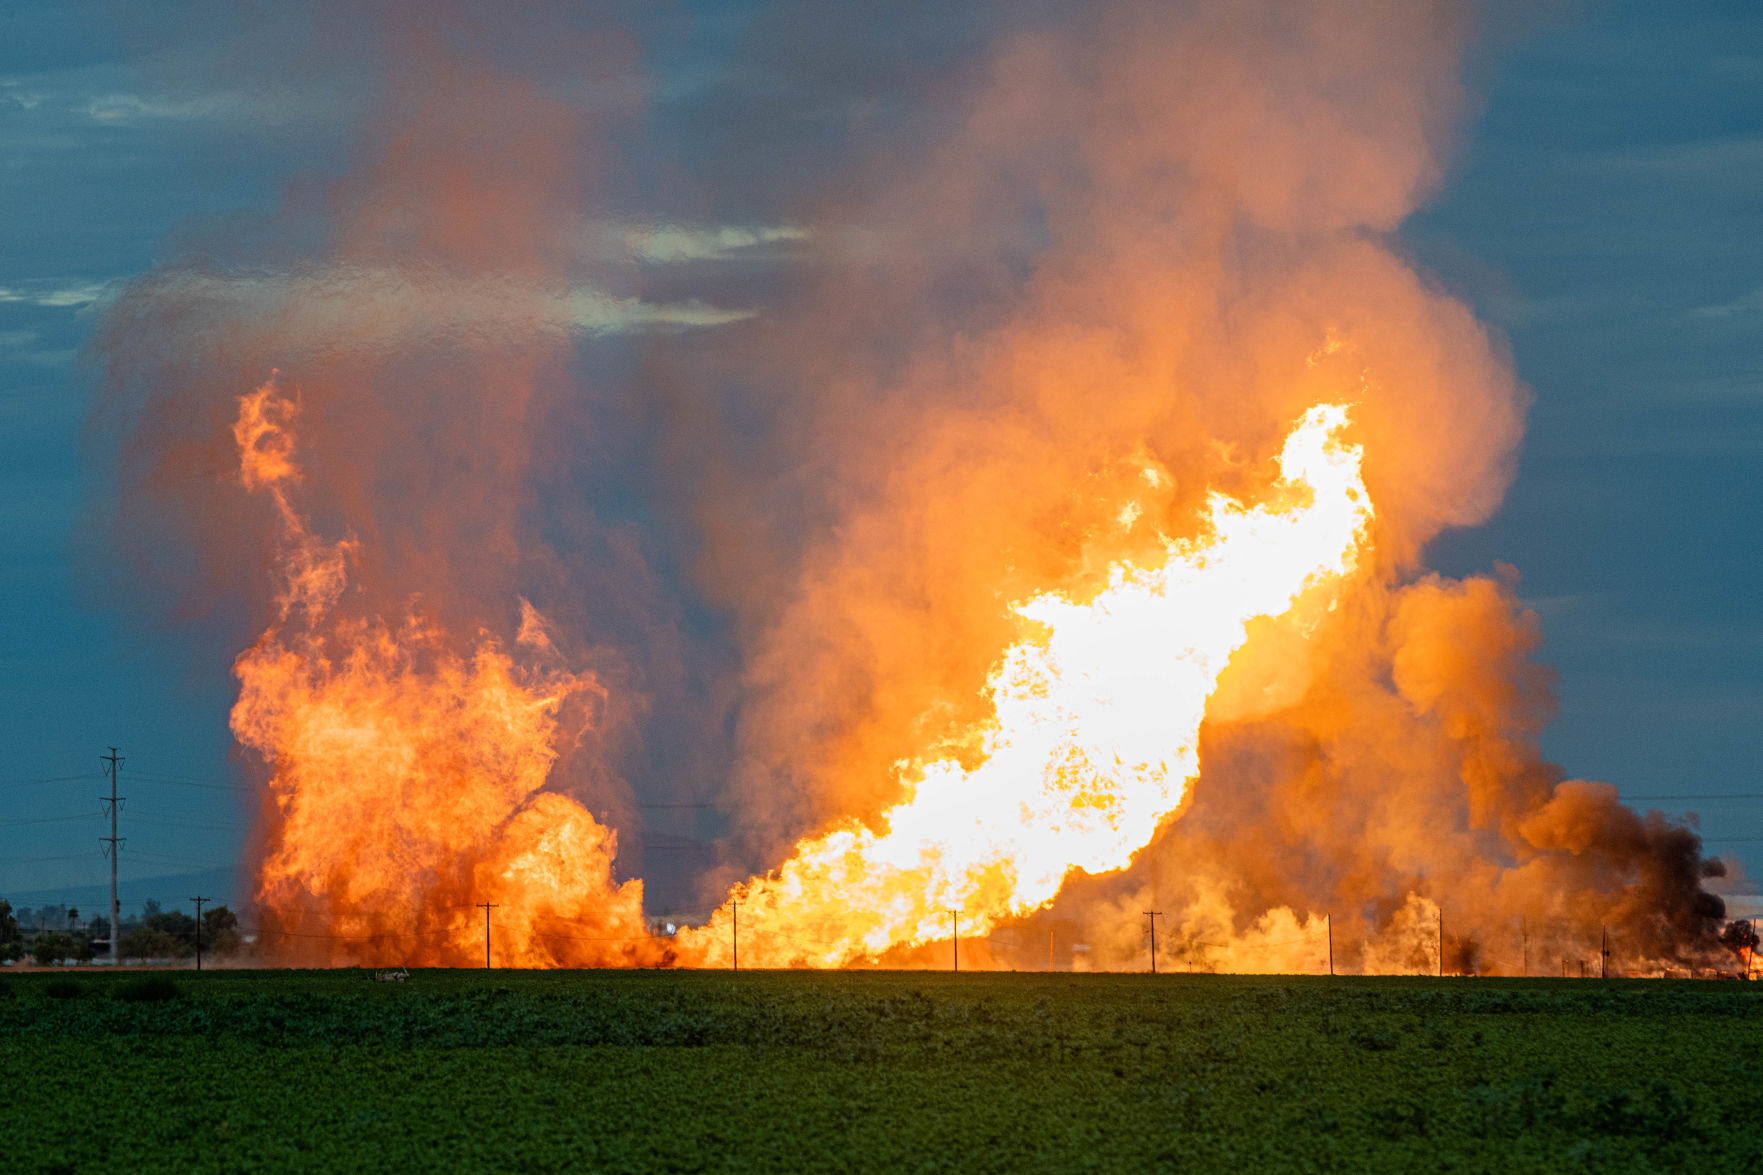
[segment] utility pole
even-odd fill
[[[958,947],[959,943],[959,916],[960,910],[951,908],[946,911],[951,915],[953,924],[953,935],[952,942],[953,952],[952,957],[953,963],[952,970],[958,973],[959,967]]]
[[[1437,910],[1437,950],[1436,977],[1442,977],[1443,948],[1442,917],[1442,905]]]
[[[201,908],[204,903],[214,900],[208,897],[199,896],[189,899],[196,905],[196,970],[201,971],[201,949],[202,913]]]
[[[738,917],[739,903],[731,903],[733,939],[732,938],[733,961],[732,969],[738,973]]]
[[[1527,922],[1521,917],[1521,953],[1522,959],[1521,974],[1528,977],[1528,943]]]
[[[1328,973],[1331,977],[1335,974],[1334,969],[1332,943],[1332,914],[1326,914],[1325,918],[1328,954]]]
[[[1050,928],[1049,933],[1049,965],[1048,969],[1050,973],[1055,970],[1054,937],[1054,932]]]
[[[112,746],[109,755],[99,757],[107,764],[106,774],[110,781],[110,795],[99,799],[111,821],[111,836],[99,839],[105,844],[105,854],[111,865],[109,920],[110,958],[113,966],[119,964],[120,914],[117,879],[118,873],[118,856],[123,839],[118,836],[117,825],[120,806],[125,798],[117,794],[119,766],[125,760],[117,755],[118,748]]]
[[[476,903],[479,908],[485,909],[485,951],[486,969],[490,969],[492,965],[491,958],[491,918],[490,911],[499,905],[498,903]]]
[[[1151,974],[1155,975],[1157,971],[1156,964],[1156,947],[1155,918],[1162,912],[1158,911],[1144,911],[1149,920],[1150,928]]]
[[[1600,976],[1602,980],[1607,977],[1607,963],[1610,955],[1607,925],[1601,925]]]

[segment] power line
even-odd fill
[[[393,932],[365,935],[344,935],[307,932],[299,932],[263,927],[240,927],[252,934],[352,942],[372,942],[390,939],[423,938],[452,934],[450,929],[439,929],[427,931]]]
[[[80,820],[90,820],[94,813],[88,812],[80,814],[6,821],[0,821],[0,827],[14,827]]]
[[[605,943],[622,943],[648,941],[670,941],[676,937],[672,935],[610,936],[589,936],[567,935],[530,930],[532,937],[548,940]]]
[[[68,854],[21,858],[0,858],[0,864],[12,865],[76,859],[84,860],[89,859],[85,852],[74,854]]]
[[[218,862],[151,852],[137,849],[133,851],[133,857],[165,862],[172,864],[201,867],[207,869],[236,869],[240,867],[240,862]]]
[[[187,772],[174,768],[170,770],[163,770],[152,767],[137,767],[136,771],[140,774],[160,779],[212,782],[228,782],[223,780],[219,780],[203,771]]]
[[[151,823],[198,829],[227,829],[243,831],[248,829],[247,825],[235,821],[213,820],[197,820],[136,812],[134,819]]]
[[[25,778],[17,778],[0,780],[0,787],[20,787],[33,786],[52,783],[80,781],[90,779],[90,773],[85,774],[51,777]]]
[[[145,780],[159,784],[182,787],[249,794],[260,790],[254,786],[227,782],[194,780],[182,777],[169,776],[137,770],[136,775]]]

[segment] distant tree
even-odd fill
[[[203,916],[204,937],[217,936],[223,932],[236,929],[238,922],[237,916],[225,905],[220,905],[205,912]]]
[[[31,953],[38,966],[49,966],[57,964],[77,953],[73,936],[61,931],[46,931],[38,934],[32,942]]]
[[[192,950],[176,937],[152,926],[142,925],[125,930],[119,942],[119,952],[124,957],[145,961],[158,958],[182,958]]]
[[[203,916],[203,945],[205,951],[211,951],[217,955],[227,955],[235,953],[243,947],[243,941],[237,931],[238,918],[227,906],[222,905],[205,912]]]
[[[148,899],[143,903],[141,921],[145,923],[149,919],[162,913],[162,907],[158,899]]]
[[[147,915],[143,920],[144,926],[158,931],[186,946],[193,952],[196,939],[196,921],[192,916],[181,911],[165,911]]]
[[[23,937],[18,918],[14,916],[10,903],[0,897],[0,962],[13,962],[23,957]]]
[[[132,959],[144,962],[155,956],[159,937],[158,933],[144,926],[136,925],[123,930],[118,944],[120,957],[125,960]]]
[[[69,907],[67,911],[68,932],[73,942],[73,957],[79,964],[90,964],[95,956],[95,951],[89,929],[83,930],[79,928],[79,910],[75,907]]]
[[[88,934],[95,939],[108,939],[110,932],[109,920],[103,917],[94,917],[88,925]]]
[[[118,942],[118,956],[124,960],[133,959],[144,961],[151,957],[154,932],[143,926],[135,925],[122,930]]]

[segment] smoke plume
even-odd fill
[[[765,7],[714,80],[678,84],[668,39],[705,31],[631,15],[632,33],[536,7],[491,29],[464,10],[380,13],[371,42],[384,83],[340,181],[296,185],[282,214],[235,257],[188,256],[137,281],[106,316],[99,425],[121,483],[112,526],[160,615],[224,619],[242,688],[233,726],[266,782],[258,897],[297,955],[390,957],[377,935],[401,934],[400,958],[468,962],[477,903],[498,903],[522,962],[721,962],[734,899],[753,903],[755,962],[940,964],[942,902],[992,894],[974,965],[1139,966],[1150,909],[1180,963],[1220,970],[1321,970],[1410,971],[1544,969],[1595,949],[1603,926],[1632,967],[1702,959],[1722,915],[1695,835],[1543,760],[1536,741],[1553,705],[1537,627],[1510,568],[1456,582],[1427,571],[1429,540],[1489,518],[1514,474],[1528,398],[1502,342],[1405,256],[1395,230],[1439,185],[1472,99],[1460,79],[1481,28],[1457,3],[1123,3]],[[845,877],[878,877],[872,851],[929,775],[973,781],[999,753],[1000,682],[1053,647],[1046,616],[1109,607],[1109,591],[1214,559],[1230,517],[1301,513],[1327,497],[1281,464],[1294,424],[1325,408],[1369,504],[1327,571],[1301,562],[1279,602],[1243,611],[1217,659],[1176,630],[1169,646],[1206,667],[1203,724],[1095,792],[1158,775],[1149,837],[1035,890],[995,853],[985,881],[912,898],[923,909],[896,923],[857,907],[792,924],[805,853],[849,838]],[[642,804],[710,803],[717,866],[669,878],[715,914],[675,944],[648,938],[633,870],[665,869]],[[931,876],[954,856],[918,848],[886,868]],[[336,571],[319,598],[288,587],[314,557]],[[287,466],[252,483],[251,462],[268,454]],[[254,397],[272,432],[244,433]]]
[[[1202,966],[1306,970],[1325,966],[1331,915],[1343,967],[1433,970],[1442,903],[1446,968],[1505,970],[1594,949],[1607,922],[1621,956],[1639,965],[1697,957],[1721,913],[1692,832],[1621,808],[1611,787],[1571,780],[1540,757],[1535,740],[1550,707],[1548,674],[1530,660],[1540,638],[1510,575],[1450,583],[1424,571],[1427,541],[1490,515],[1512,477],[1528,398],[1501,342],[1405,259],[1390,234],[1437,185],[1467,99],[1458,78],[1476,27],[1464,5],[1119,5],[1067,12],[988,43],[937,89],[941,135],[864,157],[791,210],[831,256],[774,315],[705,362],[743,372],[738,412],[762,412],[760,459],[720,460],[710,446],[689,447],[708,537],[702,574],[741,619],[746,697],[731,804],[751,824],[760,860],[789,858],[795,838],[852,820],[885,829],[914,765],[948,754],[971,763],[992,702],[977,686],[1023,629],[1007,606],[1050,590],[1090,598],[1113,566],[1151,557],[1157,535],[1195,535],[1210,492],[1254,493],[1288,423],[1317,402],[1349,403],[1376,518],[1369,553],[1335,607],[1256,621],[1209,705],[1191,802],[1121,874],[1073,878],[1048,909],[990,944],[1009,965],[1040,965],[1046,924],[1079,928],[1091,966],[1140,965],[1150,908]],[[1151,495],[1138,480],[1148,461],[1172,476]]]

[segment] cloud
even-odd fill
[[[235,122],[256,126],[289,124],[313,116],[320,116],[341,105],[337,95],[308,96],[299,100],[283,95],[237,91],[218,91],[189,97],[177,98],[125,92],[114,92],[93,97],[85,102],[83,113],[94,122],[109,126],[123,126],[150,121],[173,122]]]
[[[1732,301],[1695,308],[1690,312],[1692,317],[1711,319],[1726,319],[1763,313],[1763,288],[1758,288]]]
[[[29,283],[15,287],[0,286],[0,303],[20,303],[44,307],[59,308],[84,306],[99,301],[111,287],[109,282],[64,282],[60,283]]]
[[[568,295],[569,311],[565,319],[569,326],[595,334],[621,333],[649,327],[703,327],[723,325],[755,317],[752,310],[720,308],[695,299],[672,303],[648,303],[636,298],[614,298],[590,289],[575,289]]]
[[[1748,189],[1753,188],[1763,162],[1763,136],[1738,136],[1691,141],[1637,149],[1600,153],[1586,157],[1585,164],[1597,171],[1649,175],[1675,180],[1710,182],[1729,180]]]
[[[39,332],[27,329],[0,330],[0,352],[10,361],[41,367],[59,367],[71,362],[77,352],[71,348],[41,350],[37,345],[40,338]]]
[[[729,260],[770,254],[772,247],[808,240],[811,234],[808,230],[788,225],[748,227],[728,225],[718,226],[686,226],[674,224],[625,228],[622,236],[629,251],[644,261],[664,263]]]
[[[546,332],[603,336],[654,330],[716,327],[755,317],[753,310],[715,306],[696,299],[656,303],[576,284],[541,284],[516,274],[460,275],[429,269],[332,264],[295,270],[229,274],[173,270],[147,278],[142,288],[156,304],[177,305],[192,327],[205,322],[222,331],[241,321],[274,322],[277,335],[290,347],[329,347],[342,340],[375,346],[445,339],[477,346],[519,342]]]
[[[306,89],[277,88],[260,78],[193,89],[184,72],[197,67],[188,61],[160,61],[135,70],[103,65],[0,77],[0,110],[30,116],[9,129],[16,131],[28,127],[38,133],[49,126],[71,132],[100,128],[146,128],[155,124],[208,124],[215,127],[292,127],[325,125],[346,116],[360,97],[356,86],[346,76]]]
[[[248,118],[255,122],[274,121],[286,103],[273,102],[268,96],[218,91],[180,96],[118,88],[118,83],[128,84],[128,76],[115,68],[89,66],[68,70],[0,78],[0,108],[33,113],[39,119],[61,122],[70,118],[112,127],[151,120],[180,122]]]
[[[214,117],[225,112],[234,105],[226,96],[218,95],[179,101],[150,98],[135,94],[109,94],[93,98],[86,107],[87,114],[95,121],[108,124],[127,123],[142,119],[161,119],[184,120]]]
[[[14,109],[28,111],[35,109],[48,99],[48,94],[36,88],[27,89],[23,88],[20,79],[0,79],[0,109],[10,107]]]

